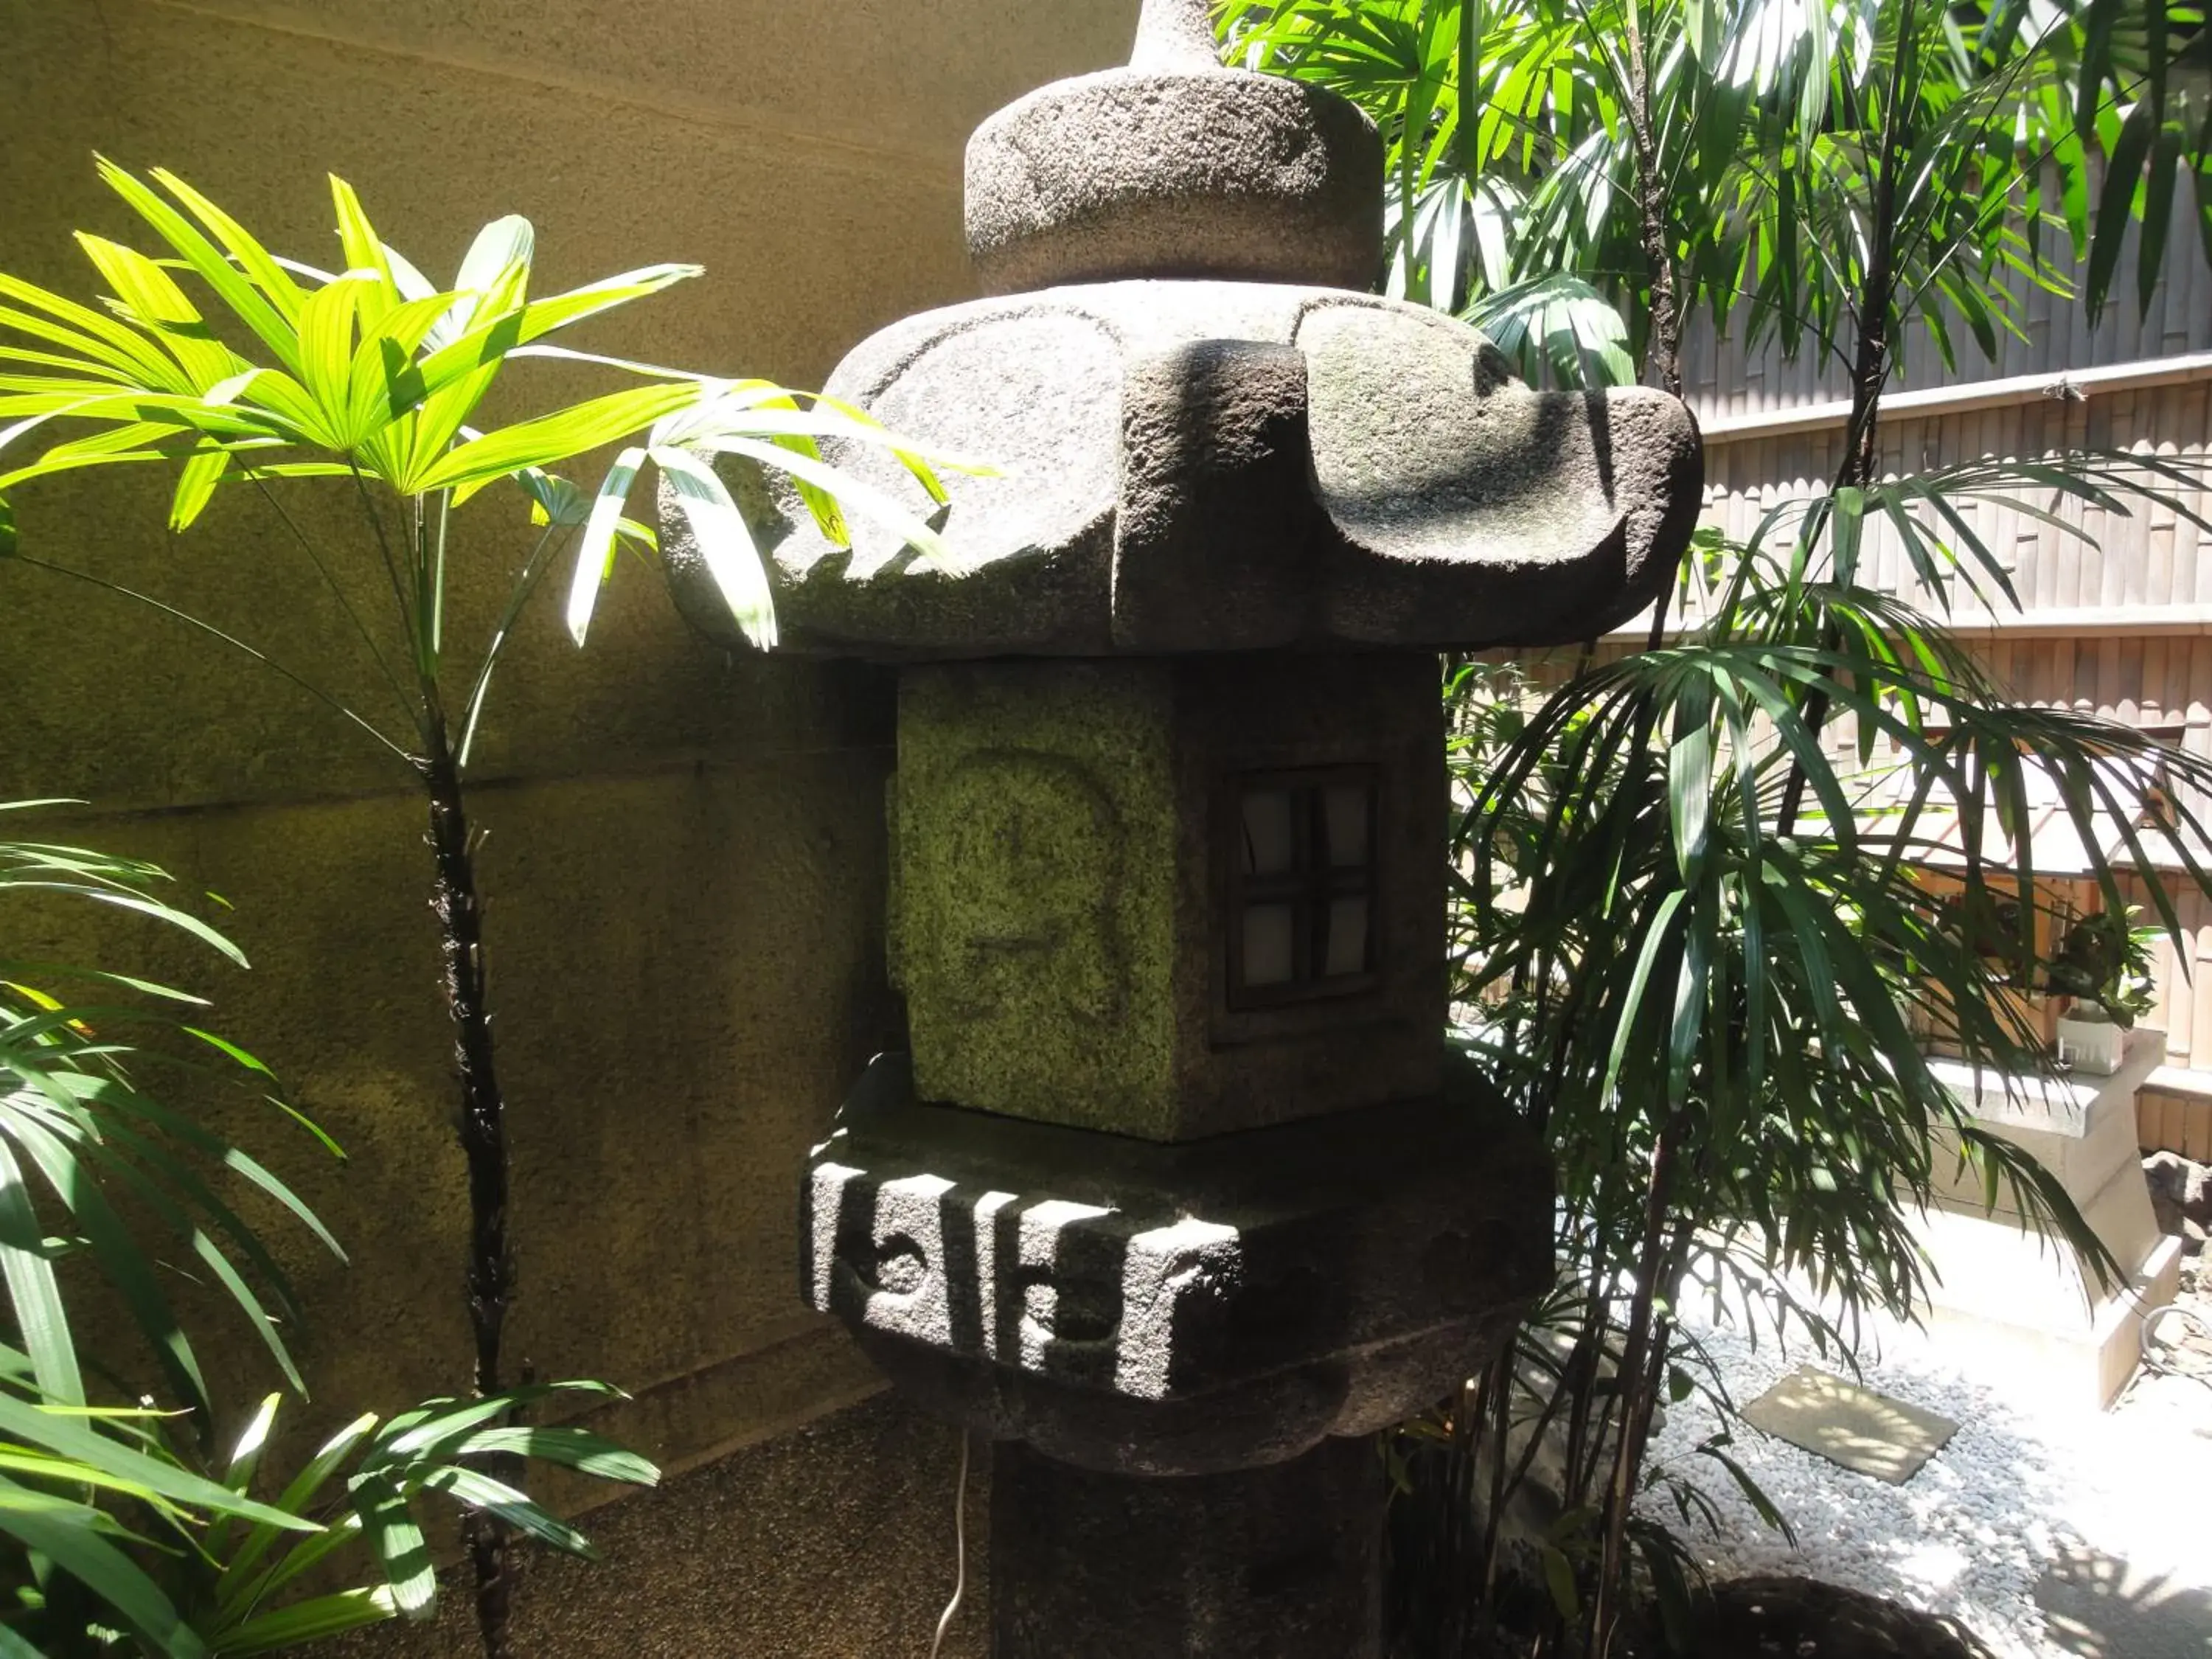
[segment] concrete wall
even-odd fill
[[[889,682],[853,665],[728,659],[686,635],[648,572],[625,569],[587,653],[570,651],[544,605],[506,669],[475,778],[501,1057],[512,1109],[520,1279],[508,1348],[518,1370],[610,1377],[636,1392],[605,1425],[691,1477],[602,1518],[617,1559],[594,1575],[555,1574],[565,1613],[526,1613],[531,1654],[890,1652],[884,1608],[908,1604],[859,1580],[896,1571],[932,1609],[949,1578],[950,1436],[872,1403],[811,1439],[765,1443],[875,1390],[874,1375],[793,1293],[794,1171],[860,1062],[897,1024],[881,974],[882,784],[889,760]],[[987,0],[0,0],[0,267],[83,295],[92,287],[69,230],[128,234],[133,222],[94,178],[91,152],[179,171],[297,258],[334,258],[324,173],[350,179],[386,235],[434,274],[449,271],[477,223],[512,210],[535,220],[545,290],[664,258],[702,262],[708,277],[579,331],[577,344],[665,362],[817,383],[848,344],[893,317],[971,292],[958,237],[959,147],[976,118],[1034,84],[1123,56],[1137,0],[1025,6]],[[228,897],[255,971],[235,976],[131,929],[99,942],[116,958],[220,985],[220,1025],[268,1057],[354,1156],[333,1168],[270,1120],[252,1132],[352,1248],[350,1269],[289,1247],[315,1315],[301,1338],[321,1420],[460,1385],[463,1203],[415,793],[397,763],[298,693],[142,610],[21,568],[0,571],[0,796],[82,795],[92,807],[41,830],[153,858]],[[185,538],[167,538],[153,479],[118,473],[29,488],[16,501],[26,550],[163,593],[372,699],[376,684],[328,595],[251,496],[225,497]],[[455,629],[482,631],[529,534],[517,502],[486,495],[463,517]],[[714,1593],[672,1594],[683,1583],[805,1613],[808,1637],[727,1641]],[[217,1367],[236,1402],[269,1382],[236,1343]],[[374,570],[351,541],[343,574],[366,604]],[[885,1530],[916,1541],[894,1561],[867,1541]]]

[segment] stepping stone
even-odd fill
[[[1945,1418],[1805,1364],[1743,1407],[1742,1418],[1762,1431],[1850,1469],[1897,1485],[1905,1484],[1956,1431],[1959,1425]]]

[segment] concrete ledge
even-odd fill
[[[2006,1224],[1946,1212],[1923,1218],[1923,1241],[1941,1267],[1946,1255],[1958,1267],[1959,1228],[2002,1229],[2012,1237],[1979,1239],[1984,1270],[1933,1285],[1927,1311],[1929,1324],[1948,1358],[1967,1368],[2002,1376],[2008,1384],[2064,1401],[2108,1407],[2132,1377],[2139,1364],[2142,1322],[2148,1310],[2172,1300],[2179,1285],[2181,1240],[2160,1234],[2122,1288],[2091,1304],[2085,1295],[2022,1296],[2021,1287],[2061,1271],[2052,1255],[2064,1248]]]

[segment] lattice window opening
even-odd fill
[[[1357,993],[1375,983],[1377,945],[1376,866],[1380,792],[1374,768],[1342,767],[1291,773],[1249,775],[1236,779],[1226,913],[1230,1000],[1234,1006],[1249,1007]]]

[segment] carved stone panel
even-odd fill
[[[908,999],[917,1071],[926,1094],[963,1104],[1167,1138],[1171,1130],[1174,1035],[1169,999],[1177,839],[1172,769],[1172,680],[1164,665],[1061,664],[983,669],[957,666],[915,671],[902,679],[899,768],[894,798],[893,977]]]
[[[989,1432],[1095,1466],[1182,1472],[1293,1455],[1326,1433],[1361,1433],[1383,1425],[1449,1386],[1547,1279],[1549,1176],[1540,1150],[1471,1080],[1444,1097],[1174,1146],[915,1103],[903,1059],[878,1060],[811,1160],[804,1203],[805,1292],[811,1305],[842,1316],[895,1377]]]

